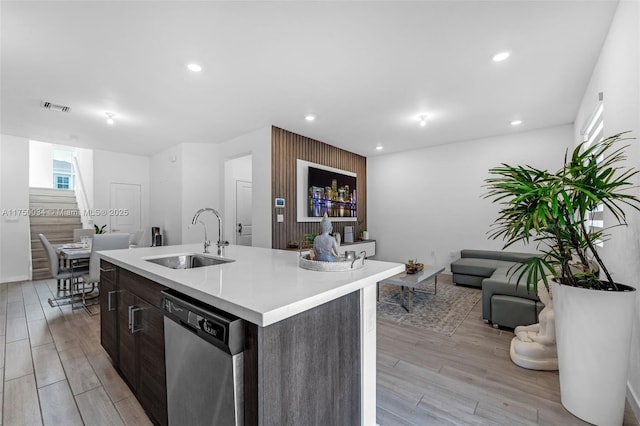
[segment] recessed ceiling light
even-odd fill
[[[379,145],[380,146],[376,146],[376,150],[381,151],[379,150],[383,150],[383,147]]]
[[[199,65],[195,63],[190,63],[186,66],[189,70],[194,72],[198,72],[202,71],[202,67]]]
[[[114,113],[110,112],[105,112],[105,114],[107,117],[106,121],[108,125],[113,125],[115,122],[113,118],[115,115]]]
[[[430,118],[431,115],[426,113],[424,114],[420,114],[418,117],[419,125],[422,127],[426,126],[426,120]]]
[[[521,124],[522,124],[522,120],[514,120],[509,123],[513,126],[517,126]]]
[[[305,118],[306,121],[313,121],[317,118],[313,115],[306,115]]]
[[[500,52],[496,54],[492,57],[492,60],[495,62],[500,62],[505,60],[510,56],[510,52],[504,51],[505,52]]]

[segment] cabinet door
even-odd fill
[[[131,320],[131,311],[136,305],[136,297],[128,291],[121,289],[118,293],[118,309],[119,351],[119,368],[123,376],[133,390],[137,392],[138,382],[138,354],[136,335],[130,330]]]
[[[108,354],[116,367],[119,363],[118,350],[117,294],[117,290],[115,282],[102,278],[100,284],[100,322],[101,326],[100,330],[101,344]]]
[[[167,425],[166,379],[165,370],[164,325],[162,311],[139,298],[136,298],[136,306],[143,309],[135,317],[135,328],[141,330],[135,333],[138,341],[139,367],[139,377],[137,394],[141,404],[158,424]]]

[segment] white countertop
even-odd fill
[[[298,265],[298,252],[239,246],[227,246],[223,255],[236,261],[213,266],[181,270],[176,270],[144,260],[148,258],[182,254],[203,253],[202,244],[185,245],[125,249],[100,252],[102,258],[116,265],[170,288],[185,294],[261,326],[267,326],[365,287],[404,270],[404,264],[366,260],[363,268],[346,272],[319,272],[302,269]],[[211,246],[211,255],[215,256],[216,246]]]

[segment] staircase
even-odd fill
[[[32,264],[32,280],[38,280],[51,278],[48,257],[38,237],[40,233],[44,234],[52,244],[69,243],[73,242],[73,229],[82,228],[81,218],[74,191],[45,188],[30,188],[29,206],[30,210],[30,229]]]

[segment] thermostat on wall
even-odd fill
[[[278,208],[284,208],[285,206],[285,199],[283,198],[275,198],[275,207]]]

